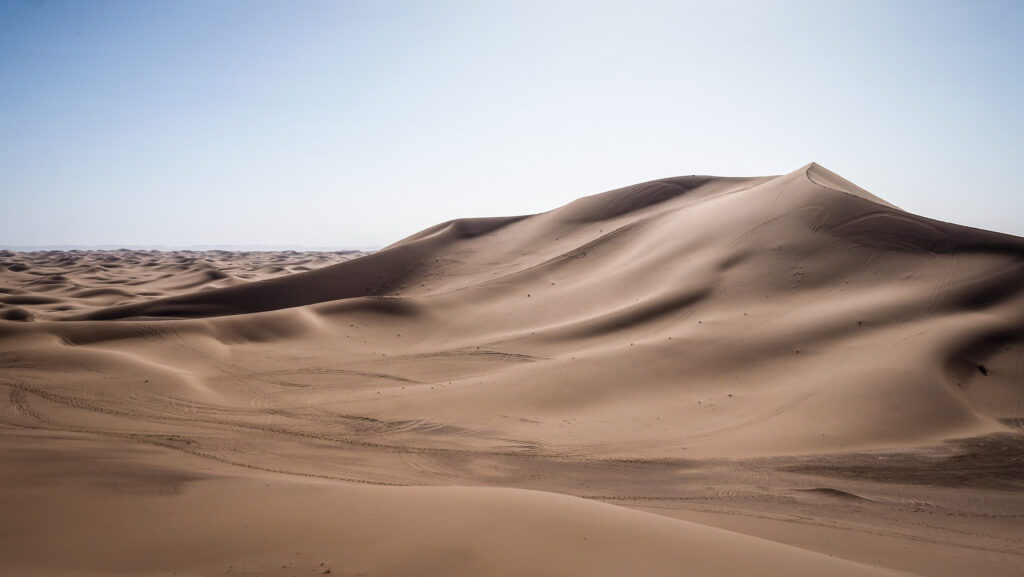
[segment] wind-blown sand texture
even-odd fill
[[[754,178],[678,177],[613,190],[534,216],[457,220],[437,225],[371,254],[86,252],[0,253],[0,573],[14,575],[706,575],[1021,575],[1024,549],[1024,239],[943,223],[906,213],[813,163],[784,176]]]

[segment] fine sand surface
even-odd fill
[[[1020,576],[1024,554],[1024,239],[910,215],[813,163],[783,176],[751,178],[678,176],[583,198],[548,213],[523,217],[467,219],[439,224],[371,254],[103,251],[0,254],[0,575],[833,575]]]

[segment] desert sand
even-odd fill
[[[907,213],[814,163],[780,176],[745,178],[690,176],[664,179],[598,194],[534,216],[462,219],[439,224],[370,254],[102,251],[0,252],[0,572],[4,575],[786,575],[1020,576],[1024,559],[1024,239],[937,221]]]

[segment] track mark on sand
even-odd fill
[[[516,362],[535,362],[541,360],[550,360],[550,357],[540,357],[532,355],[491,350],[462,349],[457,350],[422,353],[412,355],[393,357],[397,359],[441,359],[478,358],[488,360]]]
[[[0,383],[1,385],[10,387],[9,400],[16,415],[26,417],[38,423],[44,423],[48,421],[45,416],[34,410],[29,403],[26,392],[18,386],[8,383]],[[37,425],[31,425],[20,422],[10,421],[10,425],[27,428],[41,428]]]
[[[828,487],[818,487],[820,488],[800,489],[795,489],[798,491],[826,496],[842,500],[859,501],[870,501],[870,499],[848,492]]]
[[[252,373],[248,373],[235,375],[237,379],[252,378],[263,380],[262,377],[285,376],[298,374],[321,375],[347,375],[394,381],[415,384],[424,384],[417,380],[386,373],[379,373],[347,369],[327,368],[306,368],[304,369],[286,369]]]

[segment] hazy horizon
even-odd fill
[[[115,243],[95,245],[74,244],[30,245],[13,245],[0,244],[0,249],[15,252],[60,251],[71,251],[75,250],[88,251],[105,251],[130,250],[171,252],[172,251],[233,251],[256,252],[285,251],[316,252],[342,252],[346,251],[367,252],[379,250],[382,246],[322,246],[288,245],[236,244],[161,245],[151,245],[119,244]]]
[[[502,2],[152,2],[5,2],[0,6],[0,196],[7,216],[0,238],[3,246],[226,246],[379,247],[452,218],[529,214],[553,209],[576,198],[648,180],[686,174],[754,176],[787,173],[814,160],[910,213],[1024,237],[1024,186],[1015,174],[1024,149],[1023,4],[1012,2],[783,2],[680,3]]]

